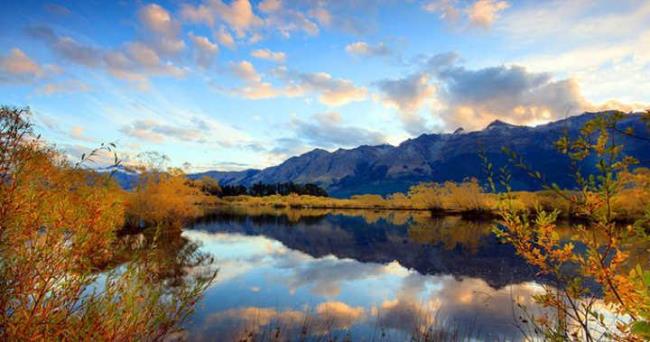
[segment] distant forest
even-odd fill
[[[220,196],[230,196],[247,195],[259,197],[275,195],[287,195],[291,194],[316,196],[323,197],[328,197],[328,193],[324,189],[317,185],[312,183],[302,184],[297,184],[291,182],[287,183],[266,184],[260,183],[254,184],[248,188],[242,185],[229,185],[221,186]]]

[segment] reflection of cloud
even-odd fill
[[[361,307],[352,307],[340,301],[323,302],[317,306],[315,312],[317,315],[317,319],[326,321],[327,324],[338,329],[345,329],[349,328],[357,321],[363,317],[365,310]]]
[[[341,293],[341,284],[345,282],[352,282],[364,279],[375,278],[394,271],[392,266],[369,263],[361,263],[357,261],[348,259],[339,259],[333,256],[329,256],[323,258],[310,260],[310,262],[304,262],[293,268],[293,275],[288,281],[288,285],[290,289],[294,289],[306,286],[310,286],[313,293],[325,296],[335,296]]]
[[[389,340],[402,340],[410,335],[420,336],[431,331],[438,336],[476,334],[481,340],[516,340],[520,337],[515,318],[521,313],[513,301],[527,307],[530,313],[540,313],[541,309],[532,301],[531,296],[543,292],[542,286],[532,282],[511,285],[496,289],[483,280],[476,278],[460,278],[450,275],[439,276],[423,275],[413,270],[408,270],[396,262],[385,265],[338,258],[332,255],[317,258],[289,248],[278,241],[266,237],[204,232],[191,230],[183,233],[189,239],[203,241],[203,248],[214,255],[220,271],[215,286],[205,295],[211,303],[223,296],[232,296],[236,301],[228,300],[215,305],[222,311],[211,314],[199,327],[206,336],[231,336],[235,340],[242,332],[269,333],[274,327],[283,326],[282,336],[295,337],[306,323],[310,334],[319,334],[335,329],[351,329],[362,333],[352,338],[363,338],[366,331],[379,328],[386,330]],[[267,306],[269,296],[276,297],[272,299],[279,308],[257,307],[262,303]],[[339,232],[335,232],[326,237],[334,243],[340,239]],[[315,230],[326,228],[319,224],[308,228]],[[233,223],[232,229],[239,229],[238,223]],[[230,224],[222,223],[227,231]],[[258,294],[250,293],[259,290],[263,291]]]
[[[305,314],[303,311],[291,310],[280,311],[270,308],[248,307],[244,308],[231,309],[216,313],[207,317],[202,328],[204,336],[218,336],[225,341],[239,341],[244,340],[247,336],[259,334],[267,325],[271,324],[275,327],[281,327],[284,329],[294,329],[304,322]]]
[[[540,312],[530,296],[542,292],[541,286],[532,283],[525,283],[506,287],[496,290],[480,279],[470,278],[459,280],[450,276],[432,277],[424,276],[417,273],[412,273],[403,279],[401,287],[392,300],[386,300],[379,305],[375,312],[379,326],[398,330],[407,334],[421,334],[430,329],[442,331],[458,331],[462,333],[472,333],[481,332],[485,338],[509,337],[517,336],[519,332],[512,314],[518,310],[513,302],[515,300],[533,312]]]
[[[297,336],[301,333],[308,336],[323,335],[336,330],[347,329],[365,318],[365,310],[361,307],[352,307],[342,302],[333,301],[331,302],[324,302],[316,306],[313,311],[305,310],[278,310],[270,308],[256,307],[247,307],[227,310],[213,314],[206,318],[203,329],[205,334],[216,334],[224,340],[240,340],[244,337],[250,337],[268,331],[275,331],[279,328],[279,334],[290,339]]]

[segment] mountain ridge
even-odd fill
[[[349,149],[340,148],[331,152],[318,148],[297,156],[290,157],[280,164],[262,169],[251,169],[240,171],[210,171],[191,174],[191,179],[206,176],[215,178],[223,185],[242,185],[249,186],[255,183],[314,183],[324,188],[333,196],[346,197],[357,194],[369,193],[385,195],[390,193],[407,191],[410,186],[425,181],[443,182],[448,181],[461,181],[473,177],[485,182],[482,162],[479,157],[479,152],[484,153],[494,165],[495,171],[507,164],[507,159],[501,151],[501,147],[508,147],[520,154],[536,169],[547,176],[548,180],[564,187],[569,187],[574,183],[569,161],[553,148],[553,143],[565,132],[574,137],[586,122],[598,115],[606,114],[611,112],[586,113],[531,127],[510,124],[497,119],[481,130],[468,132],[459,128],[453,133],[431,133],[408,139],[396,146],[384,144],[378,145],[363,145]],[[640,157],[642,166],[650,166],[650,149],[642,147],[638,141],[624,137],[625,153]],[[512,169],[512,187],[517,190],[536,190],[542,187],[520,170]],[[636,132],[645,127],[640,114],[632,113],[620,122],[621,128],[634,127]],[[588,159],[584,165],[587,171],[593,171],[592,167]]]

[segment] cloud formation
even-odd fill
[[[568,114],[583,111],[591,106],[582,95],[579,86],[574,79],[554,80],[551,74],[530,72],[524,67],[515,65],[491,67],[475,70],[471,70],[457,64],[455,59],[446,54],[432,57],[428,64],[429,70],[438,82],[438,98],[447,106],[439,114],[449,129],[461,126],[471,129],[482,128],[491,121],[498,119],[517,124],[536,124],[558,119]]]
[[[120,128],[120,132],[125,135],[134,139],[159,144],[170,140],[181,142],[194,142],[204,144],[214,144],[223,147],[244,146],[250,143],[250,138],[239,130],[208,117],[194,115],[186,116],[183,121],[169,122],[163,118],[159,119],[142,119],[134,120]]]
[[[202,23],[212,27],[218,20],[226,23],[236,33],[238,37],[243,37],[249,32],[255,28],[261,26],[264,22],[254,13],[252,4],[247,0],[235,0],[228,4],[220,0],[210,0],[195,6],[188,4],[184,4],[181,8],[181,16],[184,20],[195,23]]]
[[[278,81],[282,82],[283,86],[276,86],[264,80],[249,61],[244,61],[231,64],[230,68],[232,72],[246,83],[243,87],[231,89],[220,89],[232,94],[251,99],[265,99],[277,97],[289,97],[304,96],[310,94],[315,94],[321,103],[331,106],[340,106],[352,102],[364,100],[367,96],[367,88],[355,86],[350,80],[336,78],[326,72],[308,73],[290,70],[283,66],[275,68],[271,74],[276,77]]]
[[[0,55],[0,82],[17,81],[30,81],[45,75],[45,71],[43,67],[34,61],[21,50],[17,48],[11,49],[7,55]]]
[[[219,49],[217,45],[209,40],[207,37],[196,35],[191,32],[189,34],[190,39],[193,43],[195,48],[194,55],[197,65],[204,68],[208,68],[212,63],[214,59],[214,56],[218,53]]]
[[[446,53],[432,56],[424,62],[419,70],[403,79],[381,80],[375,83],[379,90],[380,98],[385,104],[398,110],[397,114],[408,132],[415,135],[427,130],[424,120],[418,112],[424,107],[441,121],[444,129],[451,130],[461,127],[472,130],[483,128],[492,121],[498,119],[515,124],[532,125],[544,123],[588,110],[615,109],[625,110],[631,107],[615,102],[599,105],[590,102],[583,95],[577,80],[572,78],[557,79],[549,72],[533,72],[520,65],[505,65],[475,69],[469,69],[463,66],[459,56],[454,53]]]
[[[43,85],[37,88],[37,93],[40,93],[46,95],[60,94],[71,93],[86,92],[91,90],[90,85],[78,80],[63,80],[65,81],[54,82],[50,82]]]
[[[230,69],[234,75],[246,82],[253,84],[261,82],[261,77],[256,70],[253,65],[253,64],[248,61],[241,61],[237,63],[230,63]]]
[[[218,42],[223,45],[229,48],[230,49],[234,49],[236,45],[235,46],[235,41],[233,37],[225,28],[221,27],[219,30],[214,33],[214,35]]]
[[[101,62],[101,50],[92,46],[80,43],[68,36],[58,36],[50,27],[44,26],[34,26],[26,29],[28,35],[44,42],[58,55],[74,63],[90,67],[97,67]]]
[[[251,52],[251,56],[252,56],[256,58],[263,59],[271,61],[278,63],[282,63],[285,62],[286,58],[286,54],[283,52],[275,52],[268,49],[258,49]]]
[[[185,45],[184,41],[179,37],[181,28],[180,23],[173,19],[169,12],[157,4],[149,4],[140,9],[138,16],[140,20],[141,26],[147,35],[145,39],[149,41],[156,49],[159,53],[172,55],[178,53],[184,49]]]
[[[100,69],[117,78],[134,82],[144,89],[148,88],[148,78],[154,76],[167,76],[180,77],[186,74],[184,70],[165,60],[161,57],[156,47],[141,41],[134,41],[125,43],[117,49],[103,49],[79,42],[70,37],[56,34],[50,27],[45,26],[27,27],[27,32],[30,36],[42,41],[56,54],[68,62],[90,68]],[[147,25],[158,28],[164,31],[166,26],[160,23],[163,19],[158,18],[158,16],[166,17],[155,8],[147,12],[146,18]]]
[[[465,19],[469,25],[484,28],[490,28],[499,16],[501,12],[509,8],[510,4],[506,1],[502,0],[475,0],[468,2],[461,2],[457,0],[433,0],[423,4],[423,9],[428,12],[439,14],[440,18],[451,23],[458,23],[461,19]]]
[[[385,143],[387,138],[384,134],[356,127],[342,125],[342,119],[340,114],[335,112],[314,114],[308,121],[297,119],[292,120],[293,131],[305,142],[312,146],[325,148],[342,147],[355,147],[359,145],[376,145]]]
[[[366,318],[365,309],[361,307],[354,307],[339,301],[327,301],[317,305],[311,313],[303,310],[278,310],[273,308],[257,307],[251,307],[233,308],[212,314],[206,319],[203,332],[206,336],[211,335],[218,335],[227,340],[241,340],[250,335],[260,333],[265,329],[282,327],[282,333],[287,336],[298,335],[306,322],[309,321],[309,329],[305,332],[311,336],[320,336],[333,331],[346,329]]]
[[[377,83],[382,101],[390,107],[397,108],[399,117],[406,131],[414,135],[420,134],[427,129],[425,121],[418,112],[421,107],[427,102],[432,100],[436,89],[430,82],[430,76],[425,73],[415,73],[401,79],[392,79],[382,80]]]
[[[338,79],[325,72],[320,72],[316,73],[295,73],[291,76],[293,81],[297,82],[302,89],[318,93],[320,102],[332,106],[339,106],[356,101],[360,101],[366,98],[367,92],[365,88],[355,86],[352,81],[344,79]]]
[[[472,24],[486,28],[491,27],[498,15],[502,11],[506,9],[510,6],[507,1],[497,0],[478,0],[471,5],[466,11],[468,18]]]
[[[358,56],[366,56],[364,57],[373,56],[389,56],[392,52],[388,46],[381,42],[376,45],[371,45],[362,41],[358,41],[347,45],[345,49],[347,53]]]

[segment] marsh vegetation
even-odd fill
[[[505,151],[512,167],[493,171],[489,160],[485,158],[486,185],[473,178],[463,182],[423,183],[389,196],[359,195],[344,199],[294,193],[287,184],[283,195],[268,191],[258,196],[223,196],[222,188],[212,178],[190,179],[181,170],[167,167],[165,157],[155,153],[140,154],[138,163],[123,166],[113,144],[102,145],[73,162],[34,133],[28,109],[2,107],[0,115],[0,340],[73,340],[81,337],[97,340],[159,340],[172,337],[202,339],[213,333],[233,340],[340,339],[371,335],[375,340],[411,338],[417,341],[478,339],[619,340],[640,341],[650,337],[650,277],[648,257],[650,210],[650,170],[636,167],[634,157],[622,155],[615,134],[642,137],[636,132],[616,130],[620,112],[588,122],[578,137],[565,137],[555,144],[571,161],[596,163],[597,174],[584,174],[577,168],[575,188],[563,189],[550,183],[540,192],[511,192],[508,178],[513,169],[523,170],[543,183],[545,179],[513,151]],[[138,172],[138,184],[129,191],[121,189],[110,173],[117,168]],[[494,315],[505,308],[509,310],[508,320],[514,329],[504,330],[506,318]],[[362,294],[368,286],[378,290]],[[488,327],[497,325],[502,333]]]

